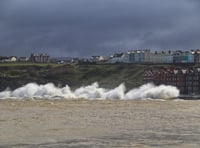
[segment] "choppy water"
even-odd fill
[[[93,101],[89,100],[0,100],[0,110],[1,114],[0,119],[0,147],[45,147],[96,147],[176,147],[200,147],[200,101],[158,101],[148,100],[144,101],[122,100],[117,100],[113,101],[109,100],[104,100],[100,101],[94,100]]]
[[[77,99],[81,98],[93,100],[107,100],[111,99],[126,100],[132,100],[139,99],[137,100],[148,99],[168,99],[175,98],[179,96],[179,91],[176,87],[172,86],[168,86],[164,85],[156,86],[152,84],[146,84],[138,88],[135,88],[129,91],[126,91],[126,87],[123,83],[117,87],[113,89],[108,89],[99,87],[99,84],[96,82],[88,86],[84,86],[73,90],[67,85],[65,87],[61,88],[56,87],[53,83],[49,83],[45,85],[39,85],[34,83],[30,83],[26,85],[16,89],[12,91],[10,90],[6,90],[2,92],[0,92],[0,99],[12,98],[13,99],[39,98],[42,99]]]

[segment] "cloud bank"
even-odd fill
[[[0,55],[30,55],[31,52],[45,52],[50,54],[53,56],[85,56],[97,54],[108,54],[113,52],[136,48],[171,49],[184,49],[199,48],[200,44],[199,40],[200,36],[199,26],[200,20],[199,6],[200,2],[196,0],[170,0],[166,1],[154,0],[103,0],[99,1],[95,0],[41,0],[0,0]]]

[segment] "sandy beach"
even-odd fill
[[[0,147],[46,147],[117,147],[138,147],[142,148],[157,147],[200,147],[200,101],[146,101],[109,101],[69,100],[26,100],[22,101],[12,100],[0,100]]]

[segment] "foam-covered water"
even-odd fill
[[[157,86],[151,83],[143,85],[139,88],[135,88],[127,92],[126,93],[126,88],[124,83],[121,84],[117,87],[113,89],[108,89],[99,87],[99,84],[96,82],[92,84],[87,86],[83,86],[74,90],[70,90],[72,89],[67,85],[65,87],[61,88],[56,87],[53,83],[49,83],[44,85],[39,85],[35,83],[30,83],[26,85],[16,89],[12,91],[10,90],[6,90],[2,92],[0,92],[0,99],[5,99],[9,98],[16,99],[36,98],[49,99],[81,99],[79,98],[88,99],[97,99],[101,100],[112,99],[124,100],[141,99],[168,99],[175,98],[179,96],[179,91],[176,87],[163,85]]]

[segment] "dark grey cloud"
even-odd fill
[[[87,56],[97,54],[103,54],[105,55],[113,52],[137,48],[170,49],[182,49],[199,48],[200,44],[199,40],[200,34],[199,28],[200,18],[199,7],[200,2],[196,0],[169,0],[167,1],[155,0],[97,0],[16,0],[0,0],[0,55],[28,55],[32,52],[43,52],[51,54],[53,56]]]

